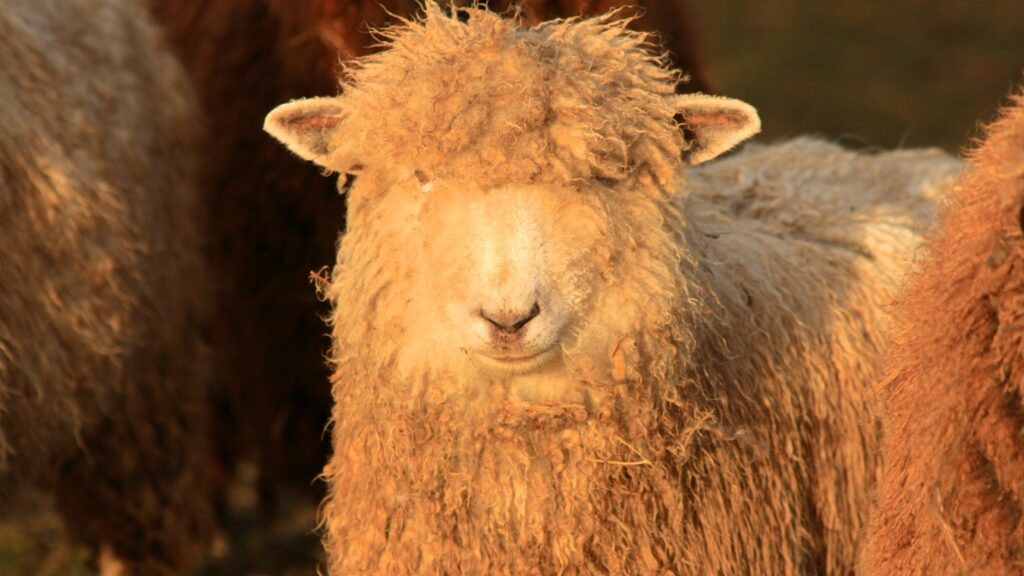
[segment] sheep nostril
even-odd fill
[[[492,313],[481,309],[478,314],[499,331],[511,334],[517,333],[526,325],[540,314],[540,309],[539,305],[536,301],[528,312],[524,313],[516,311],[505,311],[498,313]]]
[[[539,305],[536,301],[532,306],[528,314],[524,317],[517,321],[513,326],[513,330],[517,331],[523,327],[528,323],[539,315],[540,311]]]

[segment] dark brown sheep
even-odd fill
[[[880,392],[884,401],[884,471],[863,561],[866,575],[1020,575],[1024,569],[1024,334],[1024,93],[1019,93],[997,121],[988,128],[984,142],[969,154],[969,167],[958,192],[944,210],[939,231],[927,243],[918,268],[895,307],[896,322],[886,381]]]
[[[339,225],[344,226],[344,200],[316,168],[300,163],[259,130],[264,116],[276,104],[302,95],[336,93],[339,62],[367,53],[374,41],[368,27],[389,23],[389,14],[412,15],[420,4],[414,0],[318,0],[254,2],[250,0],[185,0],[151,3],[200,90],[210,133],[204,196],[211,215],[212,257],[216,272],[216,305],[219,321],[215,329],[217,378],[212,399],[220,416],[211,426],[221,454],[217,460],[230,467],[235,456],[244,452],[258,459],[265,505],[273,501],[274,487],[284,483],[307,488],[325,463],[327,445],[322,435],[330,408],[329,373],[323,359],[329,342],[320,319],[328,310],[318,303],[309,281],[310,273],[332,262]],[[660,1],[642,0],[643,14],[633,25],[660,33],[677,65],[693,77],[684,89],[707,90],[707,81],[695,56],[685,0]],[[631,2],[608,0],[525,0],[521,10],[529,23],[552,17],[596,14]],[[493,1],[494,9],[508,9],[509,0]]]
[[[207,539],[210,516],[204,492],[203,423],[208,359],[201,338],[204,302],[199,240],[196,147],[199,122],[197,106],[183,70],[159,39],[159,33],[142,3],[135,0],[8,0],[0,11],[0,308],[0,509],[30,486],[56,492],[57,503],[69,530],[97,552],[103,573],[141,575],[179,574],[195,561]]]

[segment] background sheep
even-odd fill
[[[194,183],[195,107],[184,74],[160,42],[147,12],[130,0],[10,0],[0,10],[0,184],[0,241],[4,274],[0,286],[0,498],[10,502],[24,485],[54,489],[69,530],[97,550],[103,547],[106,570],[119,564],[131,574],[177,573],[195,557],[210,519],[203,500],[202,443],[206,360],[197,334],[202,316]]]
[[[361,60],[337,97],[291,102],[268,115],[266,128],[299,155],[338,173],[357,174],[349,195],[348,226],[327,291],[333,307],[333,456],[327,468],[326,540],[330,573],[661,573],[741,574],[850,573],[876,462],[876,434],[867,391],[877,372],[885,322],[882,312],[936,191],[959,170],[959,163],[938,151],[913,151],[867,156],[812,140],[749,149],[734,158],[679,178],[681,152],[692,164],[712,157],[758,130],[752,108],[728,99],[673,95],[677,77],[645,50],[641,37],[606,19],[544,24],[526,31],[485,11],[471,10],[465,25],[430,4],[425,19],[393,32],[389,51]],[[685,144],[672,116],[681,112],[696,139]]]
[[[203,198],[212,217],[212,259],[216,271],[216,325],[217,381],[212,396],[219,415],[211,431],[227,475],[238,455],[254,454],[261,470],[264,505],[273,504],[275,486],[285,482],[307,489],[326,461],[326,446],[322,440],[330,404],[324,355],[328,345],[320,318],[327,313],[310,289],[309,274],[332,260],[338,228],[343,226],[344,202],[332,183],[322,178],[318,170],[295,160],[259,130],[262,119],[272,105],[306,94],[335,92],[339,62],[365,54],[374,42],[368,28],[389,23],[388,13],[409,16],[418,10],[414,0],[275,0],[263,3],[246,0],[183,0],[151,3],[193,76],[208,118],[211,136]],[[640,2],[647,12],[635,25],[662,33],[679,65],[694,75],[693,88],[707,87],[693,50],[684,0]],[[631,3],[624,0],[528,0],[522,4],[527,20],[594,13]],[[511,2],[499,0],[493,6],[505,10]]]
[[[1024,421],[1024,210],[1024,97],[1019,92],[1012,104],[988,130],[985,141],[969,155],[969,169],[952,201],[944,207],[940,229],[926,244],[921,263],[895,305],[893,342],[881,395],[885,403],[883,455],[885,463],[865,554],[865,574],[1020,574],[1024,568],[1024,441],[1020,435]]]

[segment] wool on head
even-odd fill
[[[427,176],[470,178],[483,184],[506,182],[566,182],[599,178],[618,180],[645,163],[668,189],[674,181],[674,157],[681,145],[681,136],[671,119],[675,111],[665,96],[673,93],[681,75],[665,67],[663,56],[653,55],[646,34],[630,31],[626,21],[610,15],[579,21],[544,23],[526,30],[519,22],[481,9],[469,12],[475,21],[469,26],[444,14],[439,6],[427,3],[424,18],[380,32],[389,49],[351,63],[345,71],[338,101],[340,130],[346,140],[331,143],[331,166],[342,172],[358,172],[360,164],[413,166],[433,172]]]
[[[328,372],[322,360],[328,344],[320,319],[328,310],[309,289],[309,274],[333,260],[337,230],[344,227],[345,201],[315,167],[301,164],[260,131],[260,121],[271,106],[299,95],[335,93],[340,63],[380,49],[373,30],[395,20],[393,15],[410,17],[421,10],[416,0],[182,0],[149,3],[199,91],[208,131],[203,151],[202,205],[210,212],[208,253],[212,260],[217,315],[212,330],[217,375],[209,397],[214,416],[211,434],[220,468],[217,500],[222,501],[237,459],[252,459],[259,468],[261,509],[271,513],[278,490],[286,487],[317,495],[320,484],[311,482],[328,454],[323,433],[330,407]],[[620,15],[636,15],[629,27],[652,33],[690,79],[677,87],[681,91],[708,91],[709,83],[695,48],[695,25],[687,0],[527,0],[520,2],[493,0],[486,5],[508,16],[518,9],[524,22],[533,23],[552,18],[599,14],[626,6]],[[472,0],[459,0],[450,6],[470,5]]]

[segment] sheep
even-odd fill
[[[368,27],[386,24],[389,14],[412,15],[418,6],[411,0],[316,1],[183,0],[151,3],[200,90],[211,133],[203,200],[211,214],[212,258],[217,271],[215,293],[219,320],[214,332],[218,371],[212,394],[216,414],[211,431],[227,476],[239,454],[254,457],[261,471],[262,509],[272,514],[279,486],[308,490],[327,458],[326,440],[321,441],[330,410],[330,393],[323,358],[329,344],[319,318],[328,312],[309,289],[309,274],[332,259],[344,201],[318,171],[297,162],[258,129],[269,107],[300,95],[334,91],[338,63],[366,53],[374,43]],[[709,85],[695,53],[685,0],[640,2],[646,12],[635,24],[647,30],[659,30],[678,63],[693,79],[683,87],[704,90]],[[590,14],[627,3],[623,0],[582,1],[529,0],[523,3],[524,18],[533,19]],[[499,0],[494,6],[506,10],[509,0]]]
[[[105,573],[172,574],[187,569],[203,550],[211,520],[206,499],[194,496],[204,491],[202,420],[205,412],[206,357],[200,333],[205,311],[198,231],[195,151],[198,122],[195,100],[182,69],[161,41],[148,12],[133,0],[9,0],[0,11],[0,191],[0,417],[0,501],[11,502],[31,486],[51,491],[71,533],[93,548]]]
[[[298,156],[347,177],[347,228],[338,247],[337,264],[321,287],[332,306],[332,456],[324,471],[329,494],[322,507],[328,574],[844,574],[852,572],[877,463],[877,434],[869,388],[878,375],[888,322],[884,311],[939,196],[960,170],[960,161],[934,149],[861,155],[808,137],[770,146],[748,146],[738,155],[694,169],[759,131],[759,120],[752,106],[728,98],[674,94],[679,75],[645,45],[646,38],[612,17],[546,22],[529,29],[481,9],[468,9],[466,23],[427,3],[425,15],[386,32],[386,50],[358,60],[347,72],[339,96],[294,100],[269,113],[263,127]],[[674,115],[684,116],[687,141]]]
[[[884,468],[879,480],[878,503],[870,523],[863,563],[864,574],[958,574],[1011,575],[1024,571],[1024,526],[1020,523],[1024,498],[1024,457],[1022,389],[1024,381],[1024,97],[1020,91],[987,132],[985,140],[968,155],[968,169],[952,200],[944,205],[938,230],[924,245],[922,258],[893,307],[892,344],[880,393],[882,404]]]

